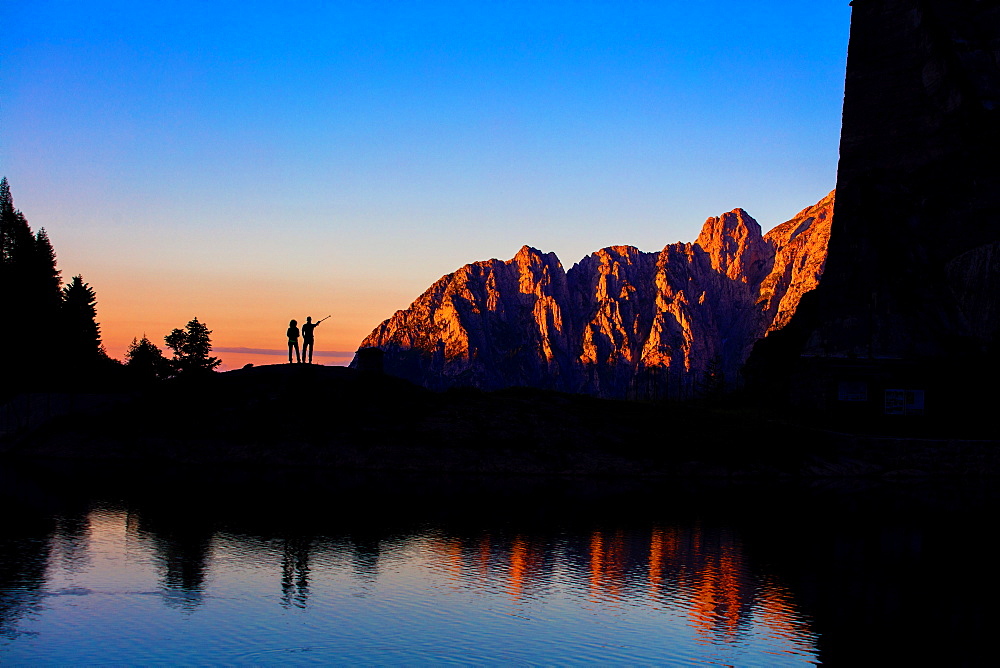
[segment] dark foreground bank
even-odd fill
[[[23,397],[5,407],[0,453],[8,458],[89,460],[144,464],[163,462],[201,466],[310,467],[318,469],[579,475],[677,476],[835,476],[916,477],[942,475],[990,475],[1000,472],[999,442],[973,433],[950,439],[938,432],[871,435],[844,433],[826,425],[734,405],[667,404],[614,401],[528,389],[514,389],[488,393],[472,390],[432,392],[390,376],[364,374],[344,367],[273,365],[166,382],[138,394]]]

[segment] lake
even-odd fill
[[[5,519],[0,550],[0,664],[633,664],[765,666],[895,664],[975,665],[996,660],[992,639],[997,582],[992,538],[998,505],[991,481],[863,483],[754,483],[413,477],[251,472],[115,471],[99,467],[5,467],[0,478]]]

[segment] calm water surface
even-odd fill
[[[991,607],[982,599],[998,589],[983,533],[996,507],[986,490],[919,488],[813,490],[757,486],[674,489],[661,484],[640,488],[593,482],[300,479],[248,476],[235,480],[159,472],[123,475],[37,470],[4,471],[5,530],[0,542],[0,664],[255,664],[586,663],[771,666],[945,659],[949,665],[975,664],[990,653]]]

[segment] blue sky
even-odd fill
[[[266,348],[274,331],[276,348],[289,318],[334,313],[324,348],[352,350],[367,332],[443,274],[478,259],[510,258],[523,243],[558,254],[567,268],[587,253],[610,244],[630,244],[651,251],[675,241],[693,241],[705,218],[741,206],[768,229],[824,196],[835,183],[850,7],[845,0],[808,2],[369,2],[211,3],[34,2],[0,6],[0,167],[31,224],[49,230],[65,275],[82,274],[97,289],[102,324],[112,355],[134,335],[160,336],[195,315],[212,326],[218,345]]]

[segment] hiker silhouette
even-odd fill
[[[331,316],[328,316],[314,323],[311,322],[311,317],[307,317],[305,322],[302,327],[302,336],[303,340],[302,359],[303,362],[312,363],[314,344],[314,330],[325,320]]]
[[[291,319],[286,334],[288,338],[288,347],[289,363],[293,363],[292,354],[293,348],[295,353],[295,362],[301,362],[299,347],[299,341],[298,343],[300,332],[296,320]]]

